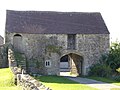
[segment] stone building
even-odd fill
[[[45,75],[59,75],[61,70],[62,71],[69,71],[72,73],[79,75],[87,75],[89,70],[90,66],[98,61],[101,55],[102,54],[108,51],[109,47],[109,32],[100,13],[96,12],[95,13],[75,12],[63,12],[41,11],[15,11],[9,10],[7,11],[6,22],[6,43],[10,43],[13,45],[15,52],[23,53],[26,57],[26,63],[27,71],[31,73],[37,73]]]
[[[3,67],[3,51],[2,53],[4,39],[0,34],[0,68]]]
[[[4,39],[1,35],[0,38],[0,68],[4,68],[8,66],[7,57],[7,50],[6,49],[7,45],[4,45]]]

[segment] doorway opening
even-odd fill
[[[78,76],[82,75],[82,71],[83,63],[82,65],[83,61],[83,57],[79,55],[72,53],[65,55],[60,58],[60,76]]]
[[[15,34],[13,38],[13,43],[14,49],[17,53],[18,52],[22,53],[22,46],[23,48],[22,43],[22,36],[19,34]]]

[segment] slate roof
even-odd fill
[[[7,10],[6,23],[6,31],[9,32],[22,33],[39,34],[109,34],[109,32],[100,13],[98,12],[93,13],[77,12],[62,12],[44,11],[19,11]]]

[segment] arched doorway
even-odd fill
[[[83,64],[82,66],[83,61],[83,57],[74,53],[70,53],[70,54],[65,55],[60,58],[60,73],[67,72],[71,73],[70,74],[70,75],[74,75],[77,76],[82,75],[82,70]]]
[[[22,36],[19,34],[15,34],[13,37],[13,42],[14,50],[18,52],[22,52]]]
[[[62,57],[61,56],[60,63],[60,71],[63,72],[69,72],[70,70],[70,62],[69,57],[70,56],[66,55]]]

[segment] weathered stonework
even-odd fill
[[[5,42],[13,45],[15,52],[19,52],[20,53],[26,57],[26,64],[27,72],[30,73],[37,73],[45,75],[59,75],[60,73],[60,64],[62,61],[62,57],[65,61],[65,55],[67,58],[67,63],[69,63],[69,67],[72,74],[83,75],[87,75],[90,66],[95,63],[98,62],[99,58],[103,53],[107,53],[109,48],[109,32],[105,24],[101,14],[98,12],[91,13],[87,12],[86,13],[80,12],[68,12],[38,11],[17,11],[7,10],[6,23],[6,38]]]
[[[22,45],[23,46],[19,49],[22,51],[17,51],[23,53],[24,53],[27,58],[27,61],[28,71],[32,73],[37,73],[47,75],[59,75],[60,71],[60,58],[65,55],[72,53],[76,54],[82,57],[83,57],[82,73],[83,75],[87,75],[87,73],[89,70],[89,68],[90,66],[98,61],[101,54],[106,53],[108,53],[107,52],[109,48],[109,35],[107,34],[76,34],[76,48],[75,50],[71,50],[67,49],[67,34],[29,34],[17,33],[17,34],[21,35],[22,39],[21,43]],[[13,41],[14,39],[14,35],[16,35],[16,33],[8,33],[6,35],[6,40],[7,44],[8,42],[14,45]],[[51,65],[50,67],[46,67],[45,64],[46,59],[51,61]],[[19,50],[15,48],[13,48],[16,50]],[[51,50],[49,49],[50,47],[51,49]]]
[[[17,74],[17,84],[18,86],[22,86],[22,89],[25,90],[53,90],[51,89],[48,87],[47,87],[40,82],[35,79],[29,75],[27,74]]]
[[[4,43],[4,39],[1,35],[0,37],[0,68],[5,67],[7,67],[7,51],[6,48],[7,50],[7,45],[3,45]]]
[[[2,45],[0,47],[0,68],[3,68],[8,67],[7,52],[7,49],[8,45],[6,44]]]
[[[40,82],[35,79],[31,76],[27,74],[26,75],[26,70],[24,68],[18,67],[17,63],[18,65],[18,63],[15,57],[16,56],[14,50],[13,51],[13,47],[14,46],[10,45],[8,47],[8,55],[9,67],[13,73],[15,77],[14,76],[15,82],[13,82],[17,85],[22,87],[22,90],[53,90],[51,89],[48,87],[47,87]]]

